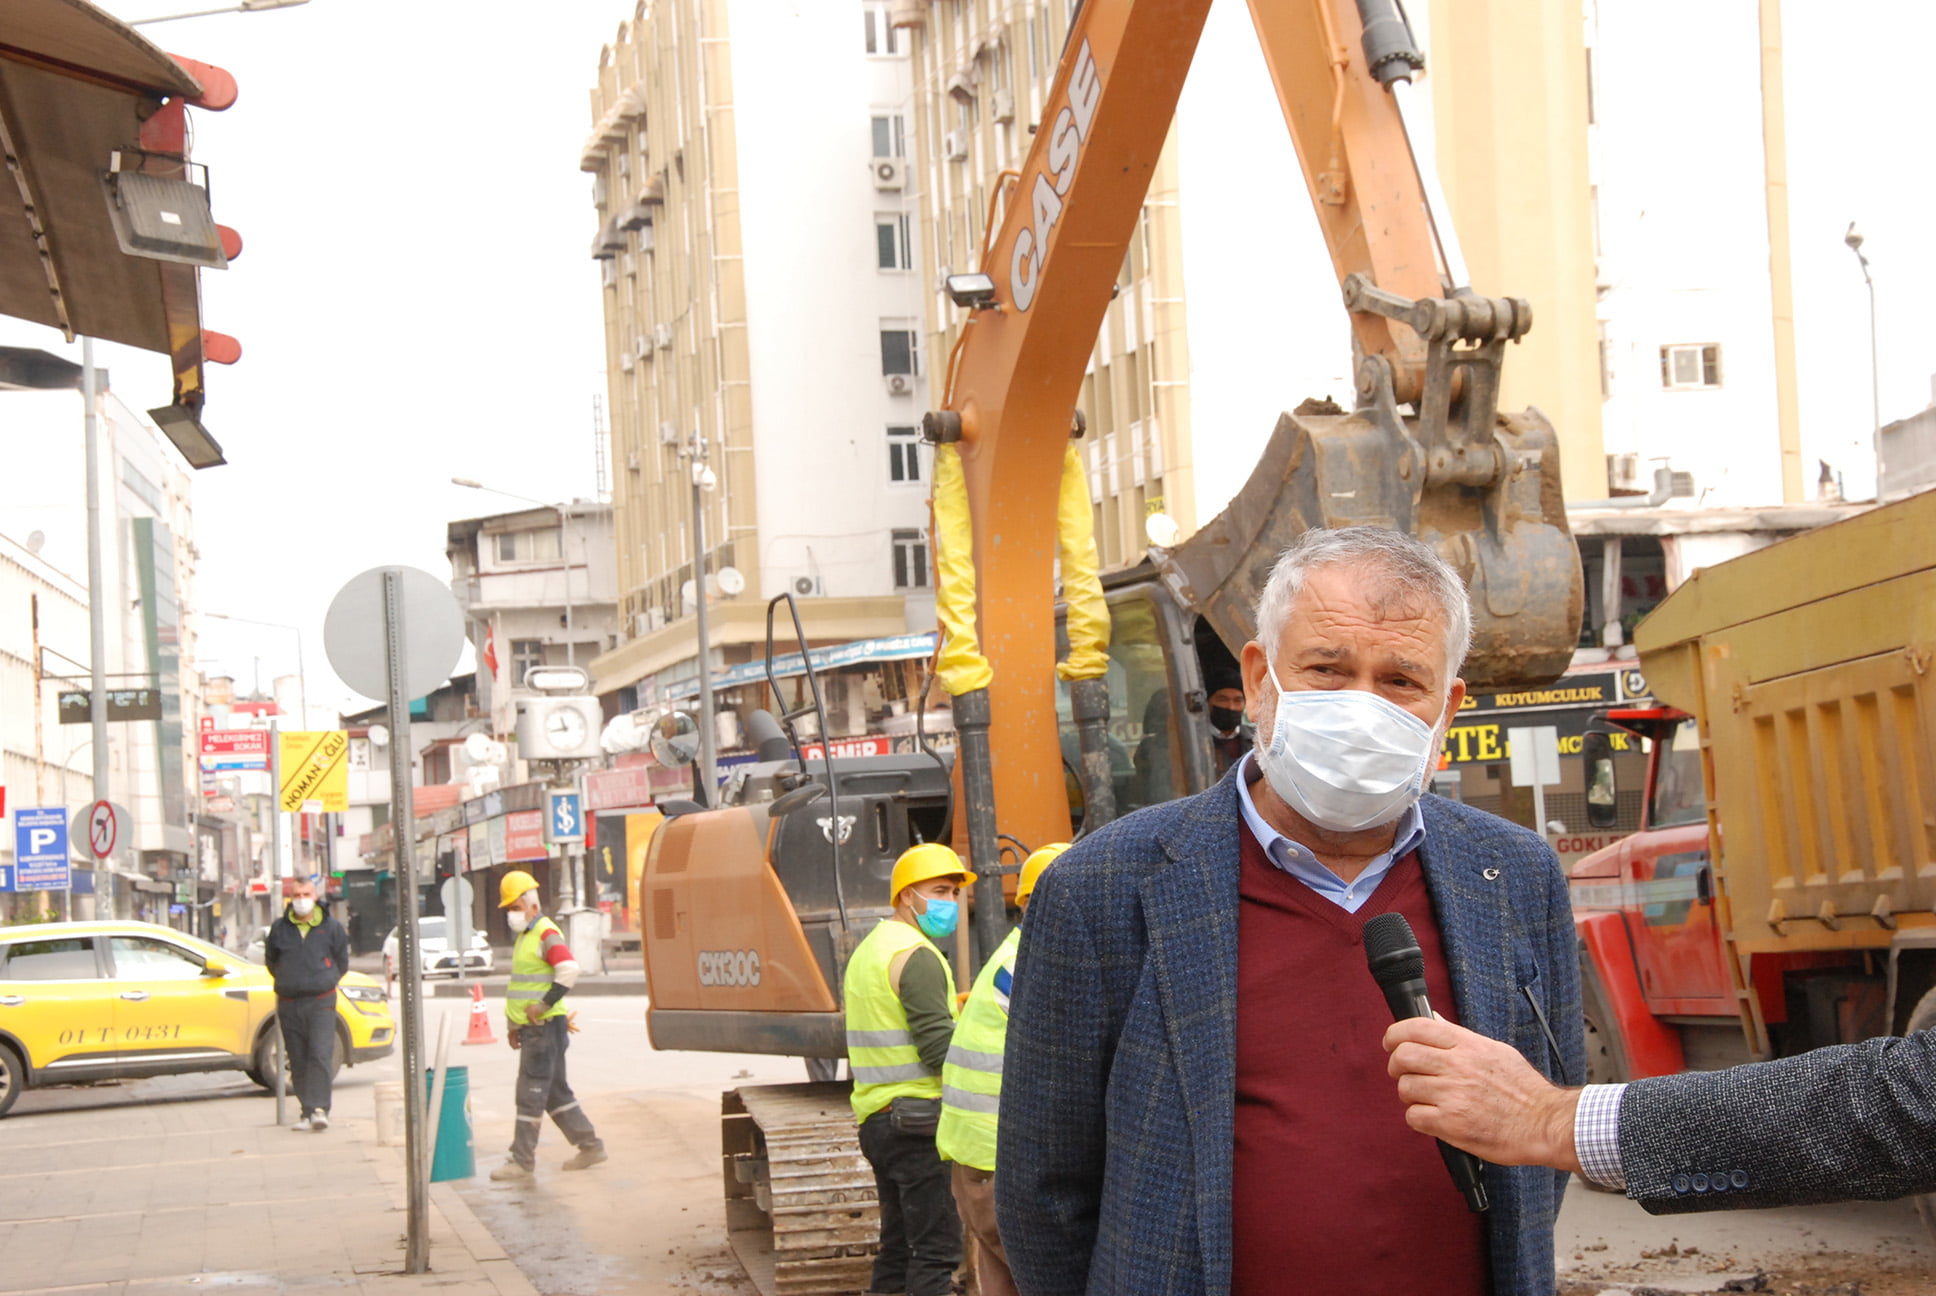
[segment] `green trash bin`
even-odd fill
[[[436,1146],[433,1151],[430,1181],[436,1182],[473,1177],[475,1171],[468,1094],[468,1068],[464,1066],[449,1066],[445,1082],[442,1106],[438,1122]],[[435,1068],[426,1068],[426,1107],[434,1095]]]

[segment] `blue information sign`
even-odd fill
[[[15,813],[15,863],[14,890],[20,891],[65,889],[69,884],[67,817],[62,807],[22,808]]]
[[[551,791],[548,795],[547,840],[555,845],[582,842],[584,838],[584,828],[579,794],[574,791]]]

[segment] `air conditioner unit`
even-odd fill
[[[1629,491],[1645,489],[1642,478],[1639,453],[1607,454],[1607,467],[1609,488],[1614,491]]]
[[[1012,123],[1015,115],[1014,98],[1011,91],[1004,89],[998,89],[991,94],[991,115],[997,123]]]
[[[912,375],[904,374],[891,374],[885,376],[885,385],[887,393],[892,396],[910,396],[914,394],[915,380]]]
[[[821,592],[821,586],[818,578],[810,575],[801,575],[794,578],[790,584],[791,591],[797,597],[818,596]]]
[[[642,457],[636,449],[627,453],[626,467],[629,472],[638,472],[642,470]]]
[[[638,357],[648,357],[652,349],[652,342],[650,338],[643,336],[634,337],[633,354]]]
[[[968,140],[966,131],[954,130],[943,133],[943,154],[949,162],[960,162],[968,159]]]
[[[900,158],[882,157],[872,159],[871,165],[875,188],[884,191],[899,191],[905,187],[905,162]]]
[[[662,322],[656,325],[654,329],[654,339],[659,349],[670,349],[673,344],[673,331],[670,324]]]
[[[648,221],[637,230],[637,247],[642,252],[654,251],[655,245],[654,224]]]
[[[614,261],[608,258],[601,261],[601,278],[602,286],[609,288],[617,286],[618,273]]]
[[[677,445],[680,440],[678,425],[672,420],[663,420],[659,426],[659,439],[661,445]]]
[[[623,372],[632,372],[635,368],[636,362],[634,356],[629,353],[621,353],[619,358],[620,362],[620,367]]]

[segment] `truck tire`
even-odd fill
[[[1911,1034],[1936,1028],[1936,988],[1931,988],[1921,999],[1911,1014],[1905,1032]],[[1932,1239],[1936,1239],[1936,1193],[1918,1195],[1914,1198],[1918,1212],[1922,1219],[1926,1230]],[[4,1103],[0,1101],[0,1111],[4,1111]]]
[[[1585,1040],[1586,1070],[1585,1083],[1623,1083],[1631,1079],[1631,1067],[1607,993],[1595,968],[1582,957],[1581,985]]]
[[[27,1075],[25,1066],[17,1052],[9,1045],[0,1042],[0,1115],[4,1117],[27,1086]]]

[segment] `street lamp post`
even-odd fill
[[[701,713],[699,727],[700,744],[698,784],[703,790],[704,804],[711,808],[717,795],[715,704],[710,669],[710,655],[706,577],[706,539],[704,513],[704,492],[717,485],[717,476],[706,462],[707,442],[703,434],[695,430],[680,453],[690,467],[693,540],[693,577],[696,618],[695,626]]]
[[[110,800],[110,756],[107,732],[106,665],[106,602],[104,555],[100,504],[101,480],[96,374],[91,336],[82,337],[82,389],[84,408],[84,446],[87,530],[88,601],[90,649],[90,721],[93,750],[93,798],[98,801]],[[117,889],[110,867],[106,899],[109,918],[117,917]]]
[[[1872,446],[1876,481],[1875,496],[1880,501],[1882,490],[1882,450],[1880,436],[1882,426],[1879,392],[1879,352],[1875,286],[1869,262],[1861,249],[1865,240],[1852,220],[1843,240],[1857,258],[1868,291],[1871,339],[1872,413]]]
[[[306,693],[306,674],[300,628],[294,625],[216,612],[203,612],[204,616],[214,619],[287,630],[294,635],[297,659],[299,694],[299,704],[302,711],[301,728],[307,729],[310,723]]]
[[[564,609],[567,664],[575,666],[575,650],[573,622],[572,563],[570,551],[571,528],[569,504],[554,504],[499,489],[468,478],[451,477],[453,484],[502,496],[556,511],[559,518],[561,556],[564,578]],[[513,685],[519,685],[522,681],[513,681]]]

